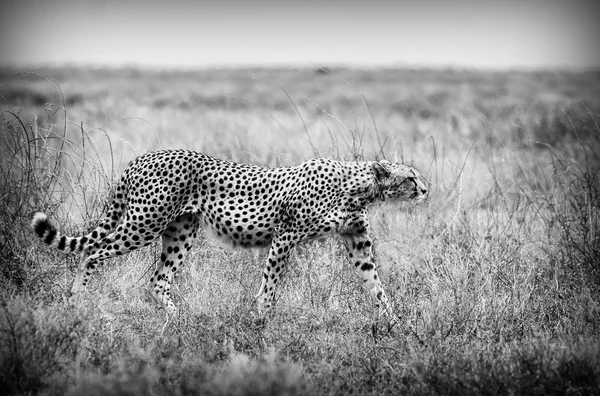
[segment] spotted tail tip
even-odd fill
[[[51,245],[54,241],[57,234],[57,230],[55,228],[48,219],[46,214],[41,212],[37,212],[34,216],[31,223],[32,228],[38,237],[42,239],[46,244]]]
[[[48,227],[49,224],[48,219],[46,214],[41,212],[37,212],[33,217],[32,221],[31,222],[31,227],[34,231],[39,237],[42,237],[44,232]]]

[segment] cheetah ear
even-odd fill
[[[374,173],[376,179],[381,182],[384,179],[390,176],[391,171],[390,173],[389,165],[392,165],[386,160],[382,160],[380,161],[376,161],[372,162],[371,167]]]

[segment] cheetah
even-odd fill
[[[148,285],[153,296],[169,313],[176,311],[170,291],[174,274],[178,271],[201,226],[211,234],[233,247],[270,247],[256,299],[261,313],[272,307],[277,286],[292,248],[301,242],[333,234],[340,235],[347,248],[348,256],[381,315],[391,311],[373,260],[368,207],[376,201],[406,201],[417,203],[428,198],[428,190],[418,171],[411,167],[386,161],[345,162],[329,159],[312,159],[295,166],[270,168],[222,160],[197,152],[185,150],[164,150],[144,154],[133,160],[124,171],[117,185],[107,213],[98,226],[87,235],[76,237],[62,235],[43,213],[35,213],[31,226],[39,238],[48,245],[63,251],[80,253],[80,262],[71,291],[72,298],[89,284],[91,275],[102,261],[146,246],[158,238],[162,237],[162,254]]]

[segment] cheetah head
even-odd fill
[[[394,200],[407,201],[417,203],[424,201],[428,196],[428,190],[425,179],[420,176],[419,172],[415,169],[405,165],[394,163],[384,160],[372,162],[372,169],[375,176],[375,181],[379,188],[379,194],[382,200]]]

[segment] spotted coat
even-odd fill
[[[270,247],[260,287],[256,297],[261,311],[271,307],[277,285],[293,247],[304,241],[332,234],[340,235],[347,246],[349,257],[381,313],[389,311],[389,306],[374,264],[367,209],[373,202],[386,200],[423,201],[428,195],[427,188],[414,168],[385,161],[345,162],[328,159],[313,159],[291,167],[268,168],[221,160],[198,152],[183,150],[164,150],[142,155],[129,164],[118,183],[107,214],[97,227],[87,235],[76,237],[63,236],[42,212],[34,215],[32,228],[45,243],[64,251],[78,251],[81,255],[80,264],[71,291],[73,295],[87,286],[91,274],[103,260],[122,255],[147,245],[158,238],[162,237],[162,252],[160,261],[150,280],[150,287],[155,298],[169,311],[175,310],[170,291],[173,276],[179,269],[201,225],[214,236],[232,247]]]

